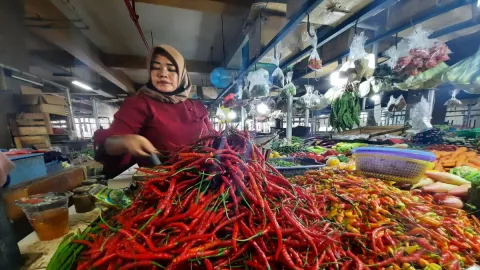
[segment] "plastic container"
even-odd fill
[[[77,213],[84,213],[92,211],[96,207],[95,204],[95,198],[91,196],[88,192],[90,190],[91,186],[83,186],[73,189],[74,196],[73,194],[72,199]]]
[[[435,154],[425,151],[411,150],[394,148],[380,147],[359,147],[352,150],[355,161],[357,170],[364,175],[390,181],[413,184],[418,182],[423,176],[426,170],[433,168],[433,162],[436,158]]]
[[[11,186],[37,178],[42,177],[47,175],[47,170],[42,153],[38,153],[34,154],[27,154],[23,155],[9,156],[9,159],[16,165],[12,172],[9,173],[10,179],[10,186]]]
[[[458,130],[455,132],[456,136],[460,137],[471,138],[475,138],[480,137],[480,128],[474,128],[476,129],[464,130]]]
[[[63,170],[62,162],[58,160],[55,160],[45,164],[46,166],[47,174],[51,174],[59,172]]]
[[[318,170],[326,166],[325,165],[315,162],[315,160],[307,158],[294,158],[290,157],[292,158],[273,158],[269,160],[282,160],[292,162],[299,164],[299,166],[285,167],[275,167],[283,176],[288,178],[291,177],[299,175],[303,175],[306,171],[313,170]]]
[[[28,218],[38,237],[42,241],[51,240],[62,236],[68,233],[69,229],[68,218],[68,198],[72,195],[69,191],[68,193],[50,193],[34,195],[14,201],[16,205],[20,206]]]

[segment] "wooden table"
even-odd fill
[[[60,238],[49,241],[40,241],[36,233],[34,231],[20,241],[18,243],[20,251],[25,257],[26,261],[24,266],[22,269],[36,270],[41,269],[46,269],[47,266],[51,258],[55,252],[62,239]],[[71,206],[69,209],[69,220],[70,232],[77,232],[78,230],[82,231],[88,227],[94,220],[98,218],[100,210],[96,209],[87,213],[80,214],[75,212],[75,207]],[[136,167],[134,166],[113,179],[109,180],[108,187],[118,189],[128,187],[132,181],[132,175],[136,172]]]

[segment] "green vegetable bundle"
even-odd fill
[[[443,76],[443,80],[451,83],[458,88],[463,90],[471,94],[476,94],[480,93],[480,49],[477,53],[472,56],[457,63],[451,67],[447,69]]]
[[[368,144],[362,143],[345,143],[339,142],[341,143],[337,143],[335,146],[331,147],[337,151],[337,152],[342,153],[350,153],[353,149],[357,147],[368,146]]]
[[[449,67],[448,65],[442,62],[433,68],[427,70],[418,74],[419,75],[408,77],[404,82],[400,83],[395,83],[394,86],[399,89],[404,90],[425,89],[434,88],[443,83],[442,75]]]
[[[96,229],[92,228],[88,228],[82,232],[79,231],[77,234],[71,233],[65,236],[63,240],[58,247],[56,251],[50,261],[46,269],[47,270],[54,270],[73,269],[74,264],[76,263],[79,255],[86,247],[85,245],[78,243],[82,241],[87,240],[89,234],[94,233]]]
[[[270,160],[269,163],[275,167],[290,167],[299,166],[299,165],[293,162],[288,161],[280,159],[276,160]]]
[[[341,96],[332,103],[332,107],[330,115],[330,125],[336,130],[340,132],[349,129],[353,129],[354,125],[360,126],[360,104],[358,94],[355,92],[345,91]]]

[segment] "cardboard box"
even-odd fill
[[[27,106],[27,108],[29,112],[38,113],[46,113],[64,116],[67,116],[67,112],[65,106],[48,104],[42,104],[38,105],[35,105]]]
[[[41,90],[36,88],[34,88],[27,86],[21,86],[21,91],[22,95],[21,100],[22,100],[22,104],[27,105],[48,104],[66,106],[66,100],[64,97],[60,96],[53,95],[47,94],[43,94]]]

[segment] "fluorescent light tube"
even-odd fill
[[[94,89],[90,86],[81,82],[75,80],[71,82],[73,83],[71,84],[73,84],[86,90],[90,90],[90,91]]]

